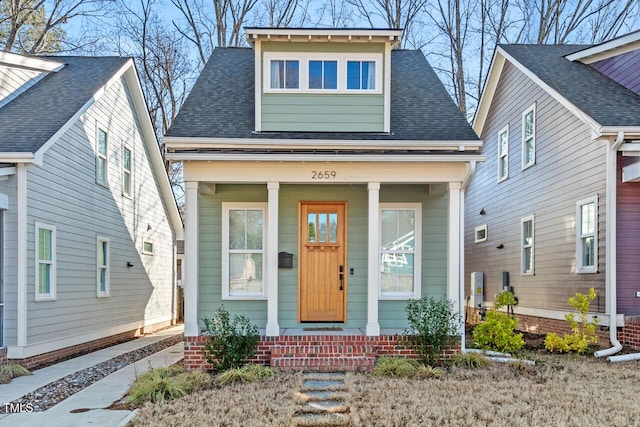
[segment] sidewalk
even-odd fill
[[[151,367],[156,368],[173,364],[183,358],[183,343],[181,342],[123,368],[100,380],[47,410],[42,412],[11,414],[0,414],[0,426],[86,426],[117,427],[131,415],[131,411],[105,409],[124,395],[134,381],[136,377],[145,372]],[[183,325],[168,329],[66,361],[35,371],[33,375],[16,378],[9,384],[0,386],[0,404],[10,402],[47,384],[64,377],[74,372],[88,368],[120,355],[146,346],[183,332]]]

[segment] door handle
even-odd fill
[[[339,290],[342,291],[343,291],[344,286],[344,267],[345,266],[341,265],[339,267],[339,275],[340,285]]]

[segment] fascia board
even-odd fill
[[[0,52],[0,63],[18,67],[41,71],[52,72],[56,72],[63,68],[65,64],[57,61],[16,54],[8,52]]]
[[[337,155],[311,154],[307,155],[297,154],[240,154],[218,153],[166,153],[166,159],[173,161],[237,161],[292,162],[381,162],[428,162],[465,163],[474,161],[479,162],[486,160],[486,156],[478,154],[464,154],[456,155],[450,154],[446,155],[442,154],[426,155],[365,155]]]
[[[640,31],[636,31],[617,38],[591,47],[589,47],[565,56],[569,61],[579,61],[585,64],[589,64],[615,56],[623,54],[640,48]]]

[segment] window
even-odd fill
[[[420,284],[421,242],[421,204],[381,204],[380,215],[380,269],[381,273],[380,284],[380,299],[398,299],[419,298],[421,294]]]
[[[266,203],[223,203],[223,224],[222,228],[223,254],[222,278],[223,286],[223,299],[260,299],[266,297],[266,291],[263,280],[265,274],[266,216]]]
[[[576,221],[577,239],[577,272],[582,273],[596,273],[598,269],[598,260],[597,256],[598,250],[598,195],[578,201],[577,204]]]
[[[522,238],[521,242],[522,248],[522,274],[529,275],[534,275],[534,217],[533,215],[521,219],[521,230]]]
[[[498,183],[508,178],[509,169],[508,165],[509,139],[509,129],[508,125],[498,132]]]
[[[97,236],[97,297],[108,297],[110,293],[110,250],[109,252],[110,242],[108,238]]]
[[[35,269],[35,301],[54,300],[56,296],[56,227],[36,222],[35,227],[35,254],[36,258]]]
[[[153,243],[148,241],[144,241],[143,244],[143,249],[142,253],[144,254],[153,255]]]
[[[478,243],[483,242],[487,240],[487,224],[482,224],[484,225],[477,226],[475,229],[475,243]]]
[[[107,175],[108,171],[107,154],[107,134],[103,129],[98,129],[97,136],[97,146],[96,169],[96,181],[98,184],[106,186],[108,177]]]
[[[523,113],[522,118],[522,168],[523,170],[535,164],[535,159],[536,155],[535,150],[535,103]]]
[[[123,171],[123,180],[122,184],[123,186],[122,191],[124,196],[131,197],[132,193],[131,191],[132,185],[132,151],[127,147],[123,147],[123,161],[122,165]]]
[[[375,65],[375,61],[347,61],[347,90],[376,90]]]
[[[272,60],[270,67],[270,82],[271,80],[270,89],[299,89],[299,60]]]
[[[309,63],[309,89],[337,89],[338,80],[337,76],[338,70],[337,65],[337,61],[329,61],[311,60]]]

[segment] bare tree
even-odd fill
[[[81,17],[94,17],[103,14],[112,0],[3,0],[0,4],[0,42],[4,51],[11,51],[15,50],[29,54],[50,53],[62,50],[66,34],[64,30],[66,24]]]
[[[316,10],[316,19],[315,17],[316,26],[322,24],[326,25],[333,28],[345,28],[353,25],[352,12],[350,7],[350,3],[342,0],[325,0],[322,4],[322,6]]]

